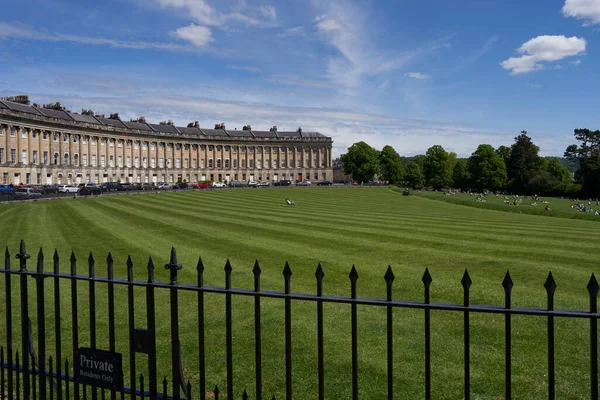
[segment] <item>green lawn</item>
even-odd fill
[[[416,196],[405,196],[387,188],[289,188],[268,190],[224,190],[178,193],[161,193],[0,205],[1,230],[0,243],[16,253],[20,238],[26,239],[28,251],[34,256],[42,245],[46,256],[45,269],[50,270],[53,249],[59,249],[62,270],[69,271],[68,257],[73,248],[79,260],[78,274],[87,274],[87,256],[93,251],[98,275],[106,276],[105,257],[110,250],[115,258],[115,276],[125,278],[127,254],[133,258],[135,279],[145,280],[148,256],[155,260],[157,281],[169,280],[164,267],[173,244],[184,269],[179,272],[179,282],[195,284],[198,256],[205,262],[205,285],[224,286],[224,265],[228,258],[233,266],[232,287],[252,288],[254,260],[260,261],[262,289],[283,291],[282,270],[287,260],[292,268],[292,292],[315,293],[315,269],[320,262],[325,270],[324,294],[349,296],[350,286],[348,275],[353,264],[358,268],[358,297],[385,297],[384,273],[390,264],[395,274],[394,299],[423,300],[422,274],[427,266],[433,277],[431,301],[462,303],[461,276],[467,267],[472,278],[471,303],[504,305],[502,279],[508,269],[514,281],[513,306],[545,308],[546,296],[543,284],[550,270],[557,281],[556,308],[585,309],[590,306],[586,286],[591,274],[599,272],[600,234],[597,222],[535,216],[466,207]],[[472,399],[498,399],[504,392],[504,320],[501,315],[471,315]],[[518,399],[546,398],[546,319],[520,316],[513,319],[513,398]],[[432,311],[432,399],[462,399],[462,313]],[[556,378],[558,399],[589,398],[589,325],[588,321],[558,319],[556,323]],[[424,397],[423,311],[399,309],[394,311],[395,390],[397,399],[419,399]],[[386,352],[385,309],[362,306],[359,310],[359,377],[360,399],[386,398]],[[327,304],[325,308],[325,353],[326,397],[333,400],[351,398],[350,306]],[[317,388],[316,304],[292,302],[294,399],[316,399]],[[280,300],[262,299],[264,395],[285,398],[284,304]],[[240,398],[244,388],[254,398],[254,336],[253,299],[233,297],[235,398]],[[220,294],[206,294],[207,386],[225,388],[225,298]],[[194,384],[198,382],[196,294],[180,293],[180,327],[185,375]],[[159,377],[170,376],[169,297],[166,291],[157,291]],[[117,350],[124,354],[124,368],[128,368],[128,347],[126,289],[117,288]],[[106,287],[97,283],[98,348],[107,348]],[[79,283],[80,345],[89,345],[87,283]],[[70,293],[67,282],[62,290],[63,357],[70,354]],[[49,354],[53,354],[54,324],[51,280],[46,281],[46,322]],[[136,327],[145,327],[146,311],[145,291],[140,288],[135,290]],[[13,280],[15,335],[19,334],[17,279]],[[35,317],[35,290],[31,281],[30,312]],[[139,353],[137,371],[146,373],[145,356]],[[289,196],[298,206],[289,208],[283,200]],[[0,305],[0,321],[5,321],[4,301]],[[5,330],[0,327],[0,343],[5,344]],[[0,274],[0,292],[4,293],[4,276]]]

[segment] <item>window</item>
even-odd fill
[[[69,153],[64,153],[63,158],[64,161],[63,164],[68,165],[69,163]]]
[[[236,153],[238,152],[238,146],[233,146],[233,152]]]
[[[16,135],[16,128],[11,126],[10,129],[10,135],[11,137],[15,137]]]
[[[87,154],[83,154],[82,157],[82,166],[85,167],[87,166]]]
[[[206,145],[200,145],[200,149],[201,151],[205,151],[206,149]]]
[[[243,159],[241,161],[241,166],[242,168],[246,168],[246,161],[247,160]]]
[[[156,158],[152,157],[151,160],[151,168],[156,168]]]
[[[206,160],[202,159],[200,161],[200,168],[205,168],[205,161]]]
[[[37,131],[34,130],[32,133],[32,137],[33,139],[37,139]]]
[[[217,168],[221,168],[222,166],[222,161],[221,159],[217,159]]]
[[[172,160],[173,159],[169,158],[167,160],[167,168],[172,168]]]
[[[159,168],[163,168],[164,164],[164,160],[163,158],[159,158]]]
[[[118,156],[117,160],[118,164],[118,167],[121,167],[119,168],[123,167],[123,160],[122,156]]]
[[[142,149],[145,150],[147,149],[147,142],[142,142]]]
[[[230,145],[225,145],[225,151],[230,151]]]
[[[48,138],[48,132],[43,132],[43,140],[47,140]]]
[[[78,154],[74,154],[73,159],[75,167],[76,166],[78,166],[79,160],[79,156]]]
[[[156,145],[153,141],[150,146],[151,150],[155,150],[156,149]]]
[[[96,166],[96,157],[98,157],[94,154],[92,154],[91,157],[91,166],[94,167]]]
[[[195,159],[192,159],[192,168],[197,168],[197,159],[193,158]]]
[[[3,163],[4,163],[4,148],[0,148],[0,164]]]
[[[229,159],[225,159],[225,168],[228,169],[230,168],[230,161]]]
[[[211,159],[213,158],[209,159],[208,167],[212,169],[213,167],[213,159]]]
[[[26,164],[28,163],[27,150],[22,150],[22,156],[21,163]]]
[[[109,147],[114,147],[114,139],[110,139],[109,143]]]
[[[213,151],[214,147],[213,145],[209,145],[208,148],[209,151]]]
[[[298,160],[297,161],[297,167],[299,167],[299,168],[303,166],[302,160],[300,159]]]
[[[6,172],[4,173],[3,174],[3,184],[8,184],[8,173]]]
[[[42,179],[41,173],[38,173],[37,176],[37,184],[41,184],[42,183],[41,179]]]
[[[273,149],[273,153],[278,153],[279,148],[278,147],[274,147]]]
[[[69,138],[70,137],[66,134],[64,134],[62,135],[63,139],[63,142],[68,142]]]
[[[122,148],[123,146],[123,140],[118,140],[117,145],[118,148]]]
[[[59,160],[59,153],[55,152],[54,155],[54,164],[57,165]]]
[[[114,157],[115,156],[111,155],[109,157],[109,165],[110,167],[114,167]]]
[[[188,168],[189,166],[189,161],[186,157],[184,160],[184,168]]]
[[[257,168],[260,169],[261,169],[261,160],[257,160]]]
[[[254,168],[254,160],[250,159],[252,160],[249,160],[249,168]]]
[[[79,136],[75,135],[73,137],[73,143],[78,143],[78,137]]]
[[[12,163],[16,163],[17,159],[16,161],[17,154],[16,156],[16,149],[11,149],[11,161]]]
[[[147,168],[147,157],[142,157],[142,164],[143,168]]]
[[[269,167],[269,160],[266,160],[265,162],[265,166],[264,167],[268,169]]]
[[[263,149],[260,145],[258,148],[257,146],[257,153],[263,153]]]
[[[32,154],[33,160],[33,164],[38,164],[38,151],[33,151]]]
[[[91,141],[92,146],[96,146],[97,142],[97,138],[93,138],[92,136]]]
[[[43,153],[43,163],[44,165],[48,165],[48,153],[49,152],[45,151]]]
[[[126,158],[126,167],[129,168],[131,167],[131,158],[132,157],[128,156]]]
[[[81,142],[84,144],[88,143],[87,142],[87,138],[88,138],[87,136],[82,136],[81,138]]]
[[[27,130],[25,128],[21,128],[21,135],[22,139],[27,139]]]
[[[181,163],[180,158],[176,158],[175,161],[176,165],[174,166],[177,168],[181,168]]]
[[[177,143],[175,147],[176,150],[181,150],[181,144]]]
[[[286,161],[284,160],[281,161],[281,166],[282,168],[286,168]]]
[[[233,168],[236,169],[238,165],[237,160],[238,159],[234,159],[233,162]]]
[[[26,173],[26,184],[31,184],[31,175],[30,173]]]
[[[254,153],[254,149],[255,150],[254,146],[249,146],[248,149],[249,153]]]
[[[134,167],[137,168],[139,167],[139,158],[140,157],[136,156],[134,158]]]
[[[101,146],[105,146],[106,142],[107,139],[101,138],[99,139]]]
[[[240,149],[242,153],[245,153],[246,151],[246,146],[241,146]]]

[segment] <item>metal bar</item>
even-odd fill
[[[62,387],[61,370],[62,366],[61,331],[61,318],[60,295],[60,278],[56,276],[59,272],[59,256],[57,250],[55,250],[53,258],[53,270],[55,277],[53,278],[54,288],[54,302],[55,344],[55,345],[57,380],[57,398],[62,400]],[[66,371],[66,372],[68,376],[68,371]]]
[[[357,304],[352,302],[351,309],[351,317],[352,359],[352,400],[358,400],[358,347],[357,332],[358,328],[357,323]],[[353,266],[349,276],[351,283],[351,298],[356,300],[357,296],[356,283],[358,275],[354,265]]]
[[[77,357],[76,356],[78,349],[78,317],[77,294],[77,280],[72,278],[71,283],[71,292],[72,314],[72,335],[73,357]],[[76,257],[73,251],[70,258],[70,270],[72,276],[76,276]],[[79,399],[80,395],[79,390],[79,385],[75,380],[73,383],[73,394],[75,399]]]
[[[257,294],[254,300],[255,325],[255,374],[256,396],[256,400],[262,400],[262,363],[261,330],[261,319],[260,284],[260,278],[261,270],[257,259],[253,270],[254,278],[254,289]]]
[[[36,279],[37,320],[38,340],[38,358],[39,368],[38,368],[40,375],[38,380],[39,388],[39,394],[40,398],[45,399],[46,397],[46,381],[44,376],[46,369],[45,329],[45,307],[44,284],[44,280],[41,276]],[[42,249],[40,248],[37,259],[37,272],[43,273],[44,257]],[[49,369],[52,369],[51,364]]]
[[[6,328],[7,350],[7,360],[9,367],[7,370],[7,387],[9,398],[12,398],[13,392],[13,373],[12,369],[13,361],[13,347],[12,340],[13,342],[12,334],[13,330],[12,325],[12,305],[11,282],[11,274],[5,273],[5,302]],[[6,247],[5,254],[5,270],[10,270],[10,253],[7,245]]]
[[[200,375],[199,384],[199,396],[200,400],[206,400],[206,380],[205,357],[205,328],[204,305],[204,291],[198,291],[198,337],[199,377]],[[199,258],[197,266],[197,284],[199,288],[203,288],[203,278],[204,266],[201,258]]]
[[[10,370],[7,368],[5,368],[4,353],[4,347],[0,346],[0,393],[3,397],[5,393],[5,370]]]
[[[590,319],[590,366],[591,400],[598,400],[598,328],[597,319]],[[597,297],[600,287],[596,279],[593,273],[587,286],[590,297],[590,314],[596,315],[598,310],[597,305]]]
[[[547,326],[548,334],[548,398],[551,400],[555,400],[555,366],[554,353],[555,337],[554,316],[550,313],[548,316]],[[552,273],[549,273],[549,275],[544,286],[545,286],[547,293],[547,307],[548,311],[554,311],[554,293],[557,286],[553,278]]]
[[[233,399],[233,372],[232,349],[232,307],[231,302],[232,300],[231,293],[227,292],[226,295],[226,362],[227,384],[227,399]],[[228,259],[224,269],[225,273],[226,289],[231,289],[231,274],[232,268]]]
[[[286,353],[285,357],[286,363],[286,400],[292,400],[292,348],[291,315],[291,298],[286,296],[285,301],[285,343]],[[283,273],[284,277],[284,286],[285,294],[289,294],[291,287],[291,280],[292,272],[287,261],[286,262]]]
[[[135,351],[135,347],[134,332],[135,328],[134,309],[134,286],[132,285],[133,279],[133,263],[130,255],[129,255],[126,263],[127,267],[127,281],[129,282],[128,291],[128,317],[129,339],[129,357],[130,363],[129,367],[130,371],[130,384],[131,392],[135,397],[136,388],[136,384]]]
[[[472,282],[466,269],[461,282],[464,290],[464,306],[468,308],[464,312],[464,360],[464,400],[470,400],[471,395],[470,392],[470,334],[469,311],[468,309],[469,305],[469,290]]]
[[[182,267],[177,261],[176,249],[172,247],[171,252],[170,263],[165,265],[165,268],[170,270],[170,300],[171,322],[171,335],[172,367],[172,375],[173,397],[177,399],[180,397],[180,384],[181,380],[180,371],[181,362],[180,355],[179,334],[178,317],[178,298],[177,271]]]
[[[388,400],[393,400],[393,308],[389,305],[387,308],[387,366]],[[389,266],[384,278],[386,282],[387,292],[387,301],[392,302],[392,285],[395,278],[391,266]]]
[[[324,339],[323,335],[323,301],[317,301],[317,335],[318,357],[318,392],[319,400],[324,400],[324,352],[323,343]],[[322,284],[324,276],[324,272],[319,262],[315,275],[317,280],[317,297],[322,297]]]
[[[37,377],[39,370],[36,369],[36,364],[33,355],[31,355],[32,375],[32,397],[33,399],[37,399],[37,387],[36,383]],[[43,377],[41,376],[39,377],[40,381],[43,381]]]
[[[65,373],[65,399],[70,399],[69,380],[69,364],[68,360],[69,359],[65,360],[65,365],[64,369]]]
[[[53,380],[53,374],[54,376],[53,369],[53,360],[51,356],[50,355],[48,364],[49,368],[49,379],[51,383],[50,386],[50,400],[54,400],[54,385],[52,384]],[[44,378],[45,372],[42,368],[40,371],[41,373],[40,377],[40,381],[45,380]],[[40,395],[40,398],[45,398]]]
[[[506,400],[512,400],[512,357],[511,353],[512,349],[512,337],[511,318],[511,314],[507,313],[505,316],[505,396]],[[511,308],[511,292],[513,285],[513,283],[508,270],[502,283],[505,291],[505,309],[510,310]]]
[[[26,253],[25,243],[21,239],[20,247],[20,251],[15,257],[20,260],[20,280],[21,302],[21,325],[22,347],[21,351],[23,367],[23,400],[29,400],[30,396],[29,358],[28,356],[31,345],[29,335],[30,322],[29,318],[28,301],[28,288],[27,275],[22,272],[25,272],[27,267],[26,263],[30,255]]]
[[[96,298],[95,291],[95,260],[91,251],[88,258],[89,274],[89,311],[90,333],[90,347],[96,351],[97,346],[96,339],[96,307],[95,302]],[[96,387],[92,386],[91,389],[91,394],[92,400],[97,400],[97,392]]]
[[[148,285],[146,289],[147,319],[147,326],[150,342],[148,345],[149,354],[148,352],[149,384],[149,393],[150,399],[156,399],[157,395],[157,367],[156,344],[155,310],[155,297],[153,284],[154,280],[154,265],[151,257],[148,262]]]
[[[115,336],[115,314],[114,291],[114,283],[112,282],[114,278],[114,261],[111,253],[109,252],[107,259],[107,272],[109,281],[107,286],[108,292],[107,294],[108,298],[108,321],[109,325],[108,329],[109,337],[109,351],[114,352],[116,351]],[[111,400],[116,400],[116,390],[110,390]]]
[[[431,308],[425,308],[424,324],[425,334],[425,400],[431,400],[431,339],[430,316]],[[432,278],[427,268],[422,278],[422,282],[424,283],[424,300],[425,304],[430,304],[430,286],[432,282]]]
[[[16,399],[21,399],[20,381],[19,366],[20,365],[19,358],[19,351],[17,350],[15,359],[16,365],[16,374],[15,372],[16,378]]]

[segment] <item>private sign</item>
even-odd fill
[[[79,348],[76,355],[75,378],[79,383],[102,388],[119,390],[122,386],[122,354],[88,348]]]

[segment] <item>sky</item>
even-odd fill
[[[600,91],[600,0],[205,0],[0,0],[0,95],[28,94],[31,100],[40,104],[58,101],[76,113],[84,108],[107,114],[118,112],[123,120],[144,115],[151,123],[170,119],[183,126],[194,120],[207,129],[223,121],[230,130],[249,124],[256,130],[266,130],[275,125],[280,130],[316,131],[334,138],[334,157],[344,153],[351,144],[363,140],[378,149],[390,144],[403,156],[422,154],[436,143],[466,158],[481,144],[511,145],[520,131],[527,130],[544,155],[561,156],[568,145],[575,142],[572,131],[577,128],[600,129],[597,96]]]

